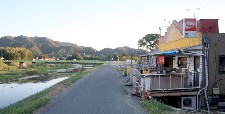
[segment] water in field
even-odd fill
[[[11,104],[18,102],[18,101],[23,99],[31,95],[41,91],[50,87],[55,84],[68,78],[69,77],[58,77],[58,78],[45,81],[37,79],[32,79],[28,81],[23,81],[23,83],[16,82],[0,84],[0,108],[3,108]]]

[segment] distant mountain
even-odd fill
[[[53,41],[53,40],[46,37],[30,37],[24,36],[20,35],[22,36],[11,37],[13,36],[5,36],[0,38],[0,47],[22,47],[31,50],[35,57],[37,56],[44,55],[52,56],[57,57],[65,57],[72,54],[76,53],[80,53],[82,56],[85,52],[85,55],[91,55],[89,56],[97,55],[95,56],[112,55],[116,55],[114,54],[121,55],[129,55],[133,53],[134,51],[138,51],[126,46],[124,47],[120,47],[113,49],[109,48],[105,48],[101,50],[96,52],[94,48],[90,47],[79,46],[75,44],[67,42],[65,42]],[[144,50],[140,50],[140,53],[144,53],[145,52]]]

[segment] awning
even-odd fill
[[[167,55],[182,56],[186,56],[193,55],[199,56],[203,54],[198,52],[195,50],[201,49],[201,46],[196,46],[194,47],[188,48],[175,50],[161,51],[163,52],[159,51],[159,48],[155,48],[157,49],[151,51],[146,54],[150,56]],[[189,51],[186,51],[187,50]]]
[[[174,51],[176,50],[172,51],[169,51],[161,52],[162,55],[173,55],[178,53],[178,51]]]
[[[196,55],[198,56],[202,54],[200,54],[189,52],[184,52],[176,50],[173,51],[169,51],[161,52],[161,55],[170,55],[179,56],[183,56]]]

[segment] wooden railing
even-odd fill
[[[150,74],[148,75],[143,75],[145,76],[141,75],[145,78],[147,76],[151,77],[150,78],[150,86],[151,90],[168,90],[173,89],[184,88],[188,88],[187,84],[184,82],[188,82],[187,81],[185,77],[185,74],[172,74],[168,75],[164,74],[166,75],[162,74]]]
[[[169,74],[153,74],[149,73],[151,74],[142,74],[136,77],[142,79],[142,82],[140,84],[141,87],[143,87],[143,85],[147,87],[151,87],[149,89],[150,91],[155,90],[171,90],[188,89],[194,89],[199,88],[199,79],[197,74],[192,74],[194,75],[181,73]],[[138,72],[139,71],[132,69],[131,70],[131,75],[134,74],[139,74],[134,72]],[[150,81],[151,82],[146,82],[146,81]],[[146,84],[150,84],[151,85],[146,85]]]

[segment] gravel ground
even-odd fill
[[[37,114],[147,114],[147,113],[138,103],[140,99],[141,98],[131,96],[129,92],[130,88],[123,85],[123,84],[120,77],[121,76],[120,72],[114,70],[114,67],[118,67],[113,63],[108,63],[110,64],[105,65],[94,72],[81,79],[61,93],[54,97],[50,104],[45,107],[41,110],[36,113]]]

